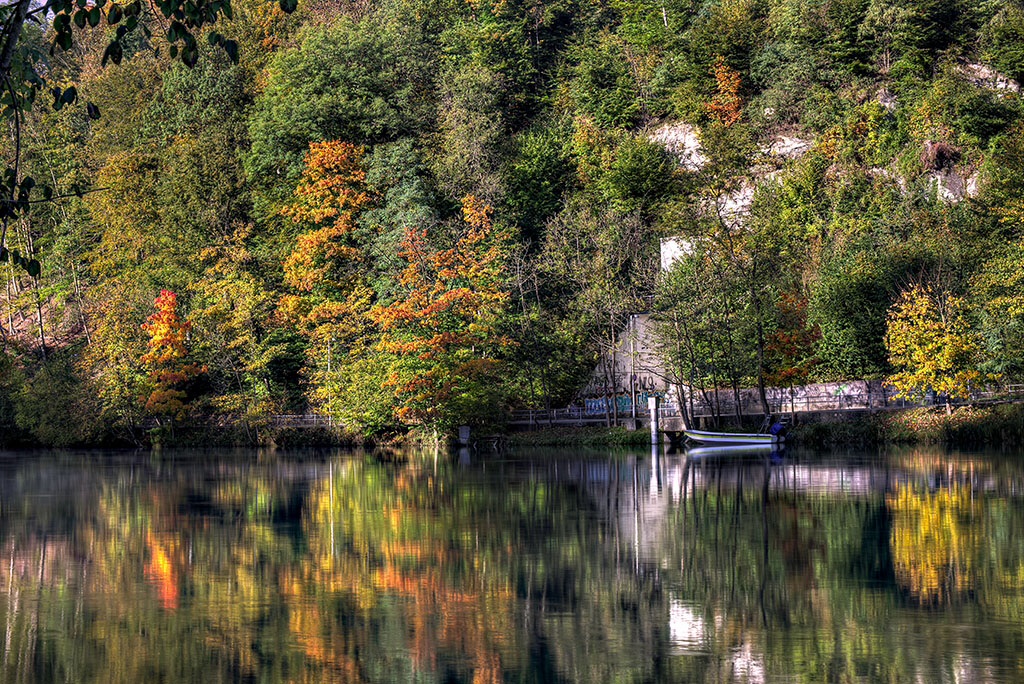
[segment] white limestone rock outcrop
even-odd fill
[[[685,123],[677,122],[662,125],[647,135],[649,140],[660,145],[673,155],[684,169],[691,171],[697,171],[707,164],[708,158],[704,155],[697,128]]]
[[[960,65],[960,70],[970,82],[977,86],[1010,93],[1020,93],[1021,85],[1013,79],[984,64],[973,62],[965,62]]]

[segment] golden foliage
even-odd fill
[[[318,286],[333,282],[343,264],[358,261],[361,255],[352,238],[355,227],[354,217],[370,200],[365,188],[365,171],[361,168],[364,148],[340,141],[311,143],[305,159],[305,168],[295,192],[295,201],[281,210],[282,215],[292,218],[295,222],[316,227],[299,235],[295,247],[284,263],[285,282],[300,292],[311,292]]]
[[[900,396],[912,398],[931,390],[955,398],[969,398],[973,387],[977,387],[984,377],[977,367],[983,349],[981,336],[973,330],[967,318],[965,300],[950,294],[941,299],[929,286],[915,285],[903,292],[889,312],[885,342],[891,364],[898,370],[887,379],[898,391]]]

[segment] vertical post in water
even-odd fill
[[[652,445],[660,444],[659,405],[660,397],[653,395],[648,397],[648,405],[650,416],[651,442]]]

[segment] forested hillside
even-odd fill
[[[559,406],[572,401],[631,312],[656,312],[673,374],[695,388],[782,385],[821,380],[888,377],[908,393],[933,389],[952,394],[1024,376],[1024,110],[1015,80],[1024,77],[1024,9],[1018,2],[950,0],[379,0],[302,0],[292,14],[265,0],[234,0],[215,26],[197,30],[196,63],[170,55],[173,30],[154,5],[140,10],[151,35],[131,33],[117,59],[107,59],[118,4],[108,2],[61,48],[48,21],[25,27],[17,59],[34,62],[47,87],[22,119],[12,116],[8,89],[4,152],[9,166],[20,143],[19,174],[53,190],[10,221],[6,247],[40,263],[40,271],[7,259],[0,301],[0,436],[56,445],[142,438],[140,426],[234,425],[249,440],[273,414],[319,411],[363,436],[495,421],[501,408]],[[659,241],[672,236],[685,248],[670,272],[659,275]]]

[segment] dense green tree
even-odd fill
[[[644,309],[648,296],[653,290],[653,277],[656,267],[654,242],[651,228],[637,212],[623,213],[611,207],[593,206],[578,201],[565,209],[549,223],[541,257],[541,274],[550,284],[553,295],[563,298],[561,306],[576,335],[584,337],[593,351],[608,392],[615,393],[627,389],[615,386],[616,369],[612,367],[619,342],[619,331],[623,329],[630,315]]]
[[[542,236],[545,222],[558,212],[566,194],[574,185],[572,175],[570,141],[571,130],[563,121],[550,124],[542,124],[523,132],[515,139],[515,150],[505,168],[504,183],[506,190],[504,208],[508,211],[510,220],[519,226],[521,237],[529,243],[537,243]]]
[[[434,54],[429,44],[424,43],[414,27],[394,25],[368,18],[358,22],[344,17],[332,25],[309,27],[295,47],[278,53],[268,66],[266,85],[257,100],[250,122],[251,150],[245,162],[249,177],[267,201],[284,201],[302,170],[302,159],[310,143],[325,140],[345,140],[357,144],[384,142],[426,129],[431,122]]]
[[[984,337],[990,362],[987,369],[1009,380],[1018,380],[1024,377],[1024,242],[1017,241],[998,251],[976,274],[972,283],[981,314],[981,332]]]
[[[511,85],[500,72],[469,63],[442,74],[439,79],[438,138],[433,166],[441,190],[451,201],[471,194],[492,204],[498,202],[504,193],[501,183],[500,167],[508,137],[501,102],[502,93],[507,92]]]

